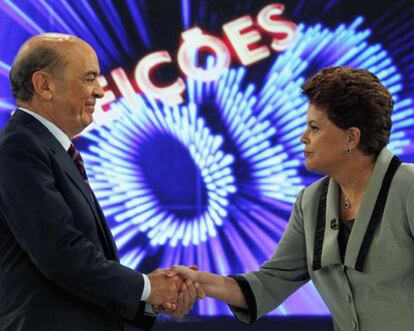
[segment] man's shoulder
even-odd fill
[[[39,140],[37,136],[28,128],[23,126],[15,125],[12,123],[8,123],[0,132],[0,153],[4,153],[12,149],[21,148],[30,148],[39,145]]]
[[[20,126],[9,123],[0,131],[0,163],[5,166],[10,170],[10,164],[30,159],[42,159],[47,158],[47,147],[43,141],[29,128],[24,126]]]

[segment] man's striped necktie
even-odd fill
[[[82,157],[80,153],[73,144],[71,144],[68,151],[69,156],[71,157],[78,169],[82,177],[86,183],[89,189],[91,190],[88,180],[84,165],[84,162]]]

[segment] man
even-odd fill
[[[11,86],[18,108],[0,135],[0,331],[99,331],[126,330],[128,325],[146,330],[150,329],[155,319],[150,307],[162,307],[168,311],[180,316],[187,312],[198,295],[203,295],[192,283],[184,283],[177,277],[172,277],[159,270],[147,276],[120,264],[116,247],[102,211],[88,183],[80,155],[70,140],[92,122],[92,116],[96,99],[103,97],[104,93],[97,80],[99,73],[99,65],[96,53],[87,43],[76,37],[59,34],[44,34],[29,39],[20,49],[10,72]]]

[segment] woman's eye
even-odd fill
[[[312,126],[310,127],[313,132],[314,132],[318,131],[318,127]]]

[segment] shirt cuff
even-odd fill
[[[151,291],[151,286],[149,278],[146,274],[142,274],[144,281],[144,287],[141,298],[141,301],[146,301],[150,295]]]
[[[157,316],[157,313],[154,312],[152,308],[152,305],[150,304],[146,304],[145,307],[145,315],[156,316]]]

